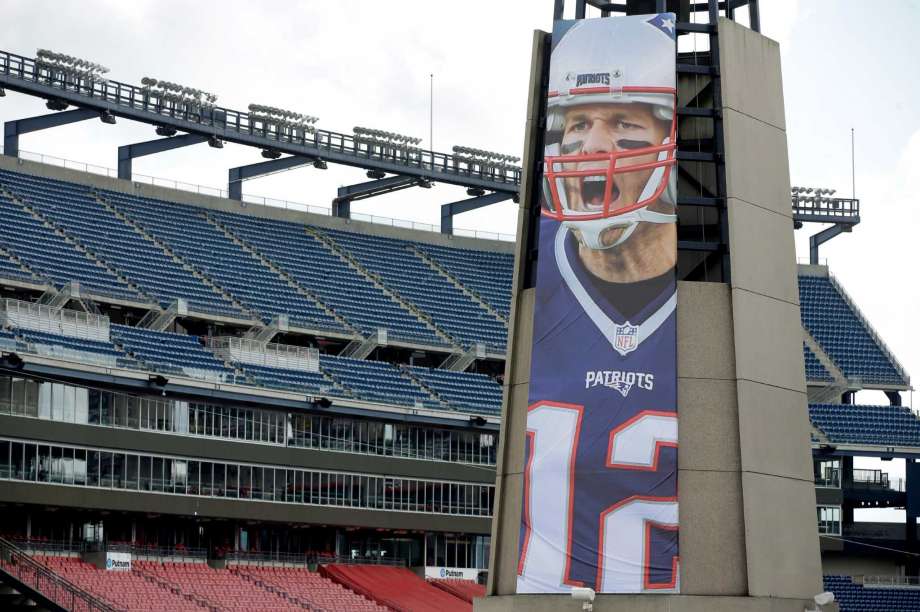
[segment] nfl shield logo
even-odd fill
[[[638,345],[637,338],[638,327],[630,324],[627,321],[624,325],[616,327],[615,340],[614,345],[616,350],[623,355],[624,355],[636,349]]]

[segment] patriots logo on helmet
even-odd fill
[[[624,355],[635,350],[638,346],[638,327],[626,322],[624,325],[616,326],[614,346],[619,353]]]

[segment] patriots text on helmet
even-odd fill
[[[578,88],[590,85],[605,85],[609,86],[611,81],[609,72],[597,72],[593,73],[577,74],[575,87]]]

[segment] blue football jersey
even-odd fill
[[[518,592],[568,592],[572,586],[588,586],[599,592],[675,592],[678,588],[677,579],[676,277],[630,319],[621,316],[581,264],[576,240],[566,226],[545,217],[541,220],[528,412]]]

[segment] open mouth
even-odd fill
[[[604,198],[607,185],[607,179],[603,176],[587,176],[582,178],[581,183],[581,190],[582,202],[587,209],[594,210],[603,210],[604,204]],[[611,192],[611,208],[613,208],[613,204],[619,199],[620,191],[614,180]]]

